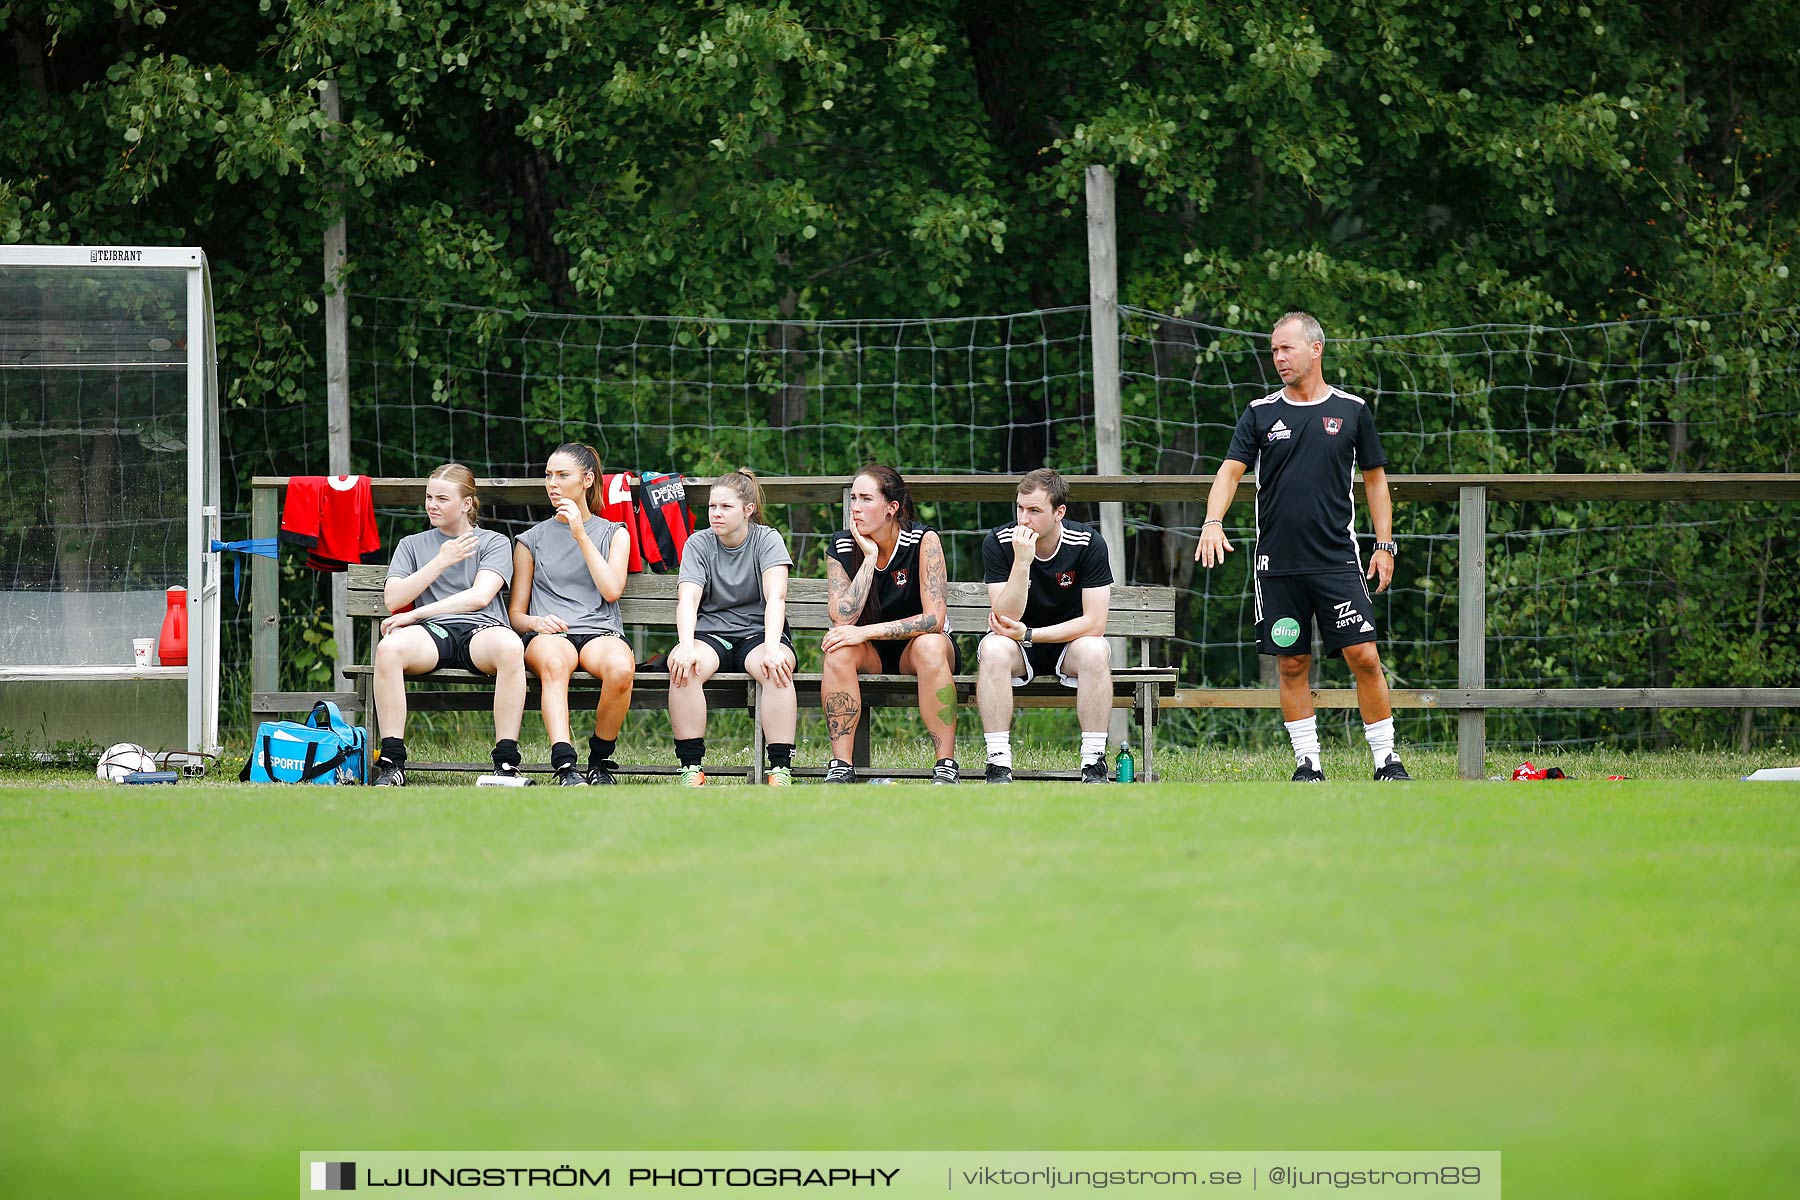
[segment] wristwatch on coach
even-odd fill
[[[1375,541],[1373,548],[1376,551],[1385,551],[1397,558],[1397,543],[1390,541]]]

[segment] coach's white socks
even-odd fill
[[[988,764],[1011,768],[1012,764],[1012,751],[1009,731],[994,733],[983,733],[986,746],[986,760]]]
[[[1080,759],[1082,767],[1103,759],[1106,749],[1107,731],[1091,732],[1084,730],[1081,734],[1081,746]]]
[[[1380,770],[1394,754],[1394,743],[1395,739],[1393,718],[1390,717],[1374,723],[1364,725],[1365,736],[1371,751],[1375,769]]]
[[[1317,714],[1296,721],[1284,722],[1293,750],[1297,766],[1309,766],[1315,770],[1320,769],[1321,755],[1317,729]]]

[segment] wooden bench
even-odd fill
[[[1108,633],[1132,639],[1141,665],[1113,668],[1114,708],[1132,708],[1141,732],[1140,778],[1151,778],[1159,700],[1174,693],[1177,672],[1171,667],[1152,665],[1152,641],[1175,633],[1175,591],[1170,587],[1114,586]],[[469,671],[443,670],[407,678],[408,711],[488,710],[492,703],[492,677]],[[657,649],[673,646],[678,585],[675,575],[632,575],[620,604],[625,624],[646,627]],[[709,775],[747,774],[754,783],[763,780],[763,734],[755,716],[758,691],[747,673],[719,672],[706,685],[709,708],[734,707],[750,711],[754,733],[753,762],[749,768],[708,767]],[[869,767],[868,712],[877,707],[916,707],[916,679],[903,675],[862,676],[864,711],[853,759],[859,767]],[[371,663],[381,620],[389,615],[382,595],[387,567],[359,564],[348,571],[349,614],[374,626],[369,639]],[[794,578],[789,581],[786,618],[796,635],[830,629],[825,580]],[[959,636],[984,632],[990,604],[985,583],[951,583],[948,600],[950,624]],[[372,697],[373,667],[363,662],[347,668],[356,692],[337,697],[343,706],[363,713],[373,743],[380,738]],[[1074,707],[1075,691],[1042,677],[1014,692],[1018,707]],[[667,707],[668,676],[662,672],[639,671],[634,688],[632,710]],[[598,682],[580,671],[571,685],[571,710],[578,725],[583,707],[591,709],[598,699]],[[794,678],[801,707],[820,708],[821,674],[801,671]],[[960,721],[979,720],[972,707],[976,676],[971,672],[955,676],[959,704],[970,704]],[[486,770],[486,764],[410,762],[417,771]],[[628,765],[622,773],[675,775],[679,767],[668,765]],[[1016,778],[1074,779],[1079,773],[1020,770]],[[927,777],[931,768],[881,768],[884,776]],[[528,672],[527,710],[535,708],[539,681]],[[796,776],[822,776],[823,767],[796,766]],[[965,778],[979,778],[983,771],[964,769]]]

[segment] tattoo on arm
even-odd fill
[[[831,692],[825,697],[824,710],[827,722],[829,736],[837,737],[852,733],[856,728],[859,711],[859,701],[847,692]]]
[[[947,570],[940,540],[935,533],[930,533],[923,540],[925,583],[927,594],[935,601],[945,604],[947,597]]]
[[[938,629],[938,619],[935,614],[923,613],[915,617],[894,621],[880,627],[879,638],[883,640],[899,640],[909,638],[917,634],[932,632]]]
[[[862,612],[873,577],[872,572],[866,575],[859,570],[857,579],[852,579],[844,567],[834,558],[827,557],[828,592],[831,597],[831,616],[842,622],[851,622]]]

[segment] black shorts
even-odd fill
[[[719,656],[721,671],[743,672],[747,670],[745,661],[750,652],[762,645],[765,640],[765,633],[759,630],[753,633],[729,636],[707,633],[696,634],[697,639],[712,647]],[[790,631],[784,628],[780,642],[792,652],[794,648]]]
[[[622,633],[608,630],[594,633],[583,633],[569,632],[540,635],[536,633],[527,633],[522,635],[523,644],[528,647],[534,638],[540,636],[566,639],[579,653],[589,642],[604,638],[623,638]]]
[[[438,661],[434,669],[456,669],[479,671],[470,658],[469,649],[473,637],[488,628],[502,628],[502,626],[472,625],[465,622],[443,622],[435,619],[425,621],[420,625],[432,639],[438,651]]]
[[[1012,686],[1016,688],[1025,686],[1040,675],[1053,675],[1063,686],[1071,688],[1078,686],[1078,679],[1064,673],[1062,669],[1064,655],[1071,643],[1035,643],[1030,646],[1017,646],[1023,658],[1022,674],[1014,674],[1011,678]]]
[[[1340,656],[1346,647],[1378,640],[1372,601],[1363,575],[1353,568],[1305,575],[1258,575],[1255,580],[1256,626],[1259,653],[1284,656],[1311,654],[1312,626],[1315,619],[1326,656]]]
[[[882,674],[902,674],[900,660],[913,639],[899,640],[882,639],[869,642],[875,649],[880,659]],[[952,672],[960,673],[962,660],[960,643],[952,636],[953,657]]]

